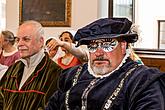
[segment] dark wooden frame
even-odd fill
[[[160,27],[160,23],[163,22],[165,23],[165,20],[158,20],[158,49],[161,49],[160,44],[160,30],[161,32]]]
[[[33,6],[34,7],[30,7],[31,5],[26,5],[29,4],[29,0],[19,0],[20,4],[19,2],[19,24],[22,24],[24,21],[29,20],[34,20],[38,21],[45,27],[70,27],[71,25],[71,0],[64,0],[65,2],[66,3],[62,5],[66,8],[62,10],[65,10],[65,12],[63,11],[64,13],[60,12],[62,11],[57,11],[57,13],[54,13],[52,14],[51,12],[52,17],[53,15],[54,14],[54,16],[58,16],[56,17],[61,20],[59,20],[55,19],[54,18],[54,17],[49,18],[49,16],[48,15],[43,19],[42,13],[44,12],[42,11],[41,10],[41,14],[40,16],[36,16],[38,15],[38,11],[35,15],[33,12],[33,16],[31,16],[32,14],[27,13],[27,9],[26,11],[27,7],[30,11],[30,9],[35,7],[35,8],[37,7],[38,3],[44,2],[41,0],[38,1],[40,2],[36,3],[36,6],[33,5],[35,3],[31,3]],[[62,21],[61,19],[60,16],[58,17],[61,13],[63,14],[61,16],[63,16]],[[36,1],[37,0],[32,0],[32,2]],[[48,2],[53,2],[54,4],[54,1],[50,1]],[[25,10],[27,14],[23,14],[25,13]],[[50,11],[48,11],[48,13],[49,15]],[[47,2],[49,0],[44,1]],[[56,8],[57,10],[60,8]],[[56,6],[58,6],[57,3]],[[37,19],[38,17],[39,19],[39,20]],[[44,8],[39,8],[42,9]],[[28,18],[31,17],[30,19]],[[61,5],[60,3],[59,5]],[[45,6],[47,6],[46,4]],[[46,11],[45,13],[47,13]],[[52,7],[52,4],[51,5]],[[50,19],[52,20],[49,20]]]
[[[109,18],[113,17],[113,1],[115,0],[109,0],[109,7],[108,16]],[[132,0],[132,4],[133,2],[132,7],[133,5],[132,10],[132,22],[135,22],[135,0]]]
[[[164,54],[165,56],[165,49],[152,49],[138,48],[134,48],[135,53],[139,54],[152,55],[163,55],[161,56],[165,57]]]

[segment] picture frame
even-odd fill
[[[24,21],[29,20],[35,20],[39,22],[45,27],[70,27],[71,25],[71,0],[19,0],[20,4],[19,2],[19,24],[22,24]]]

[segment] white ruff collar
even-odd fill
[[[88,61],[88,70],[90,74],[97,78],[102,78],[106,77],[110,75],[115,71],[119,69],[126,61],[126,59],[130,56],[131,50],[130,49],[126,49],[126,54],[123,59],[119,66],[114,70],[107,74],[103,75],[96,75],[91,68],[90,63],[90,61]]]

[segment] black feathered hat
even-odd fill
[[[138,37],[139,36],[135,33],[130,33],[130,29],[132,24],[133,23],[126,18],[102,18],[98,20],[97,20],[82,28],[77,31],[74,38],[76,42],[77,40],[78,42],[78,46],[83,44],[87,45],[89,44],[91,40],[101,39],[110,38],[116,38],[120,37],[123,41],[124,40],[129,43],[133,43],[137,41]]]

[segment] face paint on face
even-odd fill
[[[103,41],[98,41],[94,42],[94,41],[89,44],[91,45],[88,45],[89,52],[93,53],[91,52],[97,52],[95,51],[99,48],[101,48],[106,52],[110,52],[114,50],[117,46],[118,45],[118,41],[115,39],[110,39],[110,40],[105,42]]]
[[[117,67],[121,62],[125,54],[125,52],[124,54],[122,50],[122,46],[121,42],[118,42],[118,43],[114,45],[114,49],[110,51],[105,51],[105,49],[101,47],[95,48],[97,49],[93,52],[94,51],[90,52],[89,50],[90,58],[90,64],[91,68],[94,72],[94,73],[98,75],[102,75],[107,74],[116,69]],[[100,39],[102,40],[98,40],[101,41],[102,44],[104,44],[104,40]],[[114,41],[116,40],[112,40],[112,42]],[[107,48],[109,48],[108,46]]]

